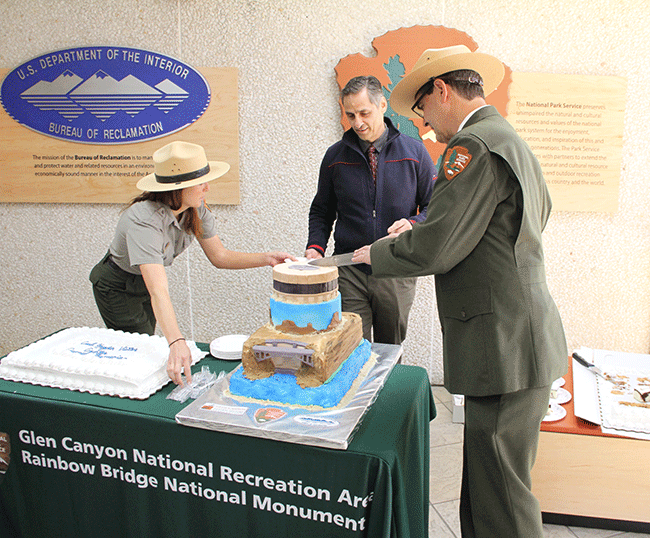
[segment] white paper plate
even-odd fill
[[[567,390],[563,388],[559,388],[555,390],[557,390],[557,394],[556,398],[551,398],[550,401],[552,403],[560,404],[560,405],[568,403],[572,397],[571,393]]]
[[[564,386],[565,382],[565,380],[562,376],[561,378],[559,378],[552,383],[552,387],[553,389],[557,389]]]
[[[566,416],[567,412],[565,408],[555,403],[549,403],[550,410],[548,414],[543,418],[543,422],[551,422],[558,421],[562,419]]]
[[[241,360],[243,343],[250,337],[247,335],[227,335],[213,340],[210,345],[210,352],[214,357],[225,360]]]

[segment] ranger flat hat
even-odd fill
[[[143,191],[156,192],[177,190],[202,184],[213,180],[227,173],[230,168],[228,163],[220,161],[208,161],[203,147],[196,144],[179,141],[174,141],[157,150],[153,155],[154,167],[154,172],[140,179],[137,184],[137,188]]]
[[[411,117],[415,115],[411,109],[415,102],[416,93],[428,80],[456,70],[472,70],[478,73],[483,80],[483,89],[486,96],[496,89],[504,77],[505,69],[501,61],[491,55],[471,51],[466,45],[457,45],[438,49],[426,49],[415,64],[411,72],[400,80],[393,90],[390,96],[390,105],[398,114],[407,117]]]

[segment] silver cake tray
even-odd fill
[[[256,401],[240,401],[229,395],[229,384],[232,373],[218,381],[211,389],[186,407],[176,415],[176,421],[182,425],[242,435],[265,438],[287,442],[345,450],[352,438],[365,413],[375,400],[387,377],[402,354],[402,346],[386,344],[372,344],[372,352],[377,355],[376,362],[359,385],[355,393],[346,405],[340,408],[327,410],[314,410],[303,408],[296,408],[279,403]]]

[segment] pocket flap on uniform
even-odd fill
[[[489,288],[468,288],[460,290],[452,290],[444,293],[444,297],[442,311],[444,317],[466,321],[478,315],[493,313],[491,297],[491,293]]]

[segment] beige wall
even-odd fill
[[[371,40],[391,30],[416,25],[441,25],[467,32],[484,51],[497,56],[515,71],[620,76],[628,79],[619,211],[613,215],[565,212],[553,214],[545,235],[549,283],[563,317],[570,347],[584,346],[642,353],[650,353],[650,190],[647,179],[650,113],[647,94],[650,83],[650,10],[640,1],[578,0],[572,1],[440,0],[358,1],[310,0],[67,0],[63,1],[3,0],[0,4],[0,66],[12,68],[36,56],[59,49],[85,45],[133,46],[167,54],[195,66],[235,66],[239,71],[241,205],[215,207],[221,239],[232,249],[253,250],[284,249],[301,255],[306,241],[308,208],[316,186],[318,168],[325,149],[341,137],[334,67],[343,56],[360,52],[372,55]],[[102,326],[86,275],[109,245],[120,207],[100,205],[56,205],[0,204],[0,356],[65,326]],[[183,331],[201,342],[221,335],[253,331],[267,320],[271,268],[231,272],[212,269],[195,244],[169,271],[173,298]],[[421,279],[405,348],[405,362],[426,367],[434,384],[442,381],[441,348],[432,278]]]

